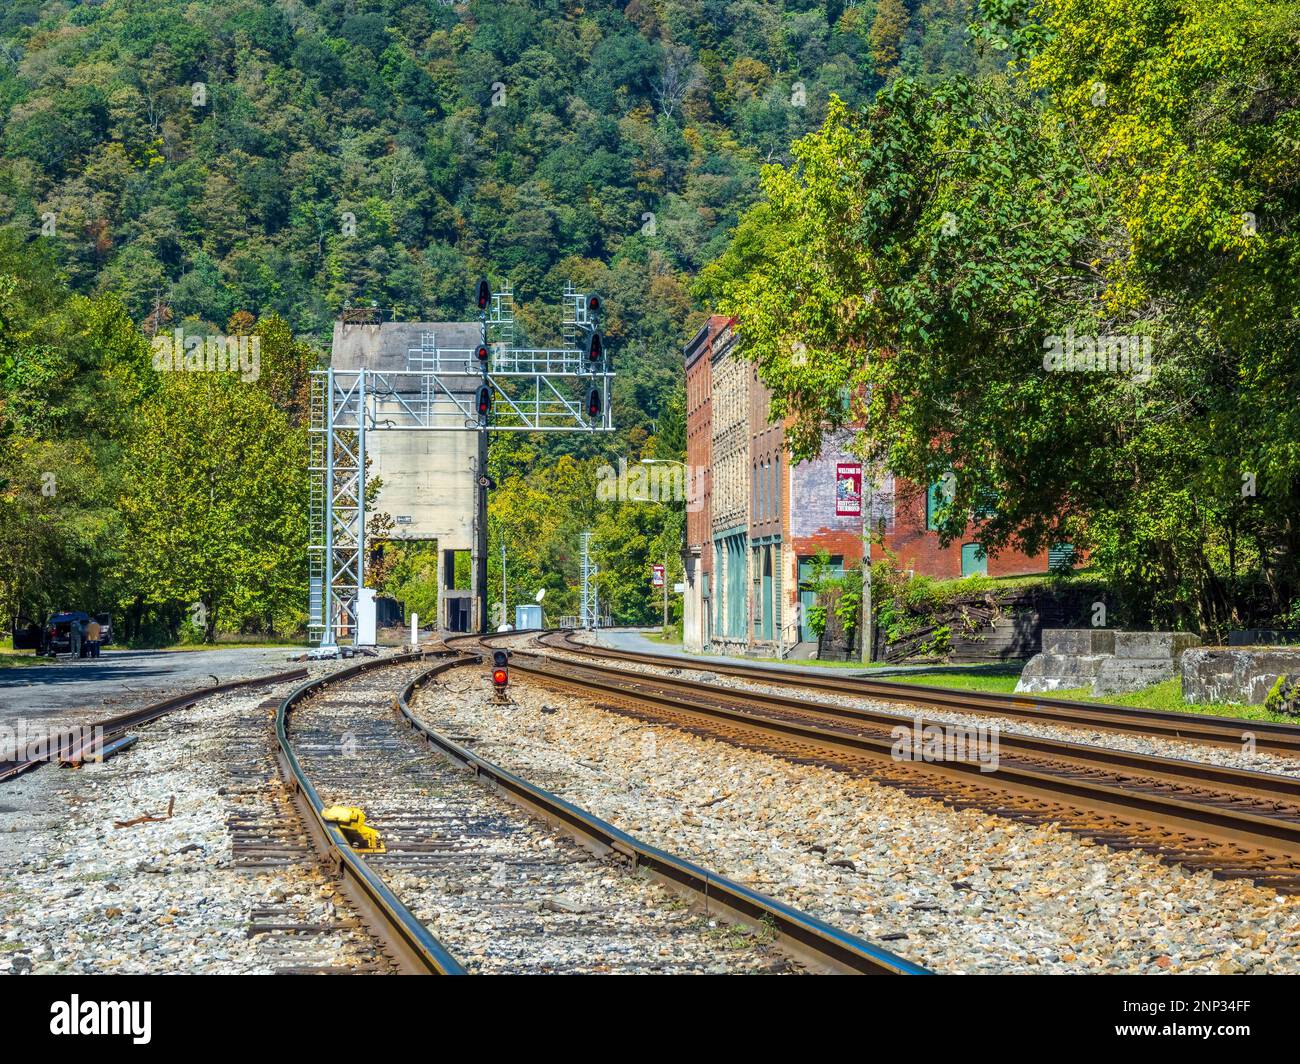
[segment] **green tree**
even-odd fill
[[[878,0],[870,31],[869,38],[872,59],[877,75],[886,76],[899,61],[903,41],[908,29],[909,13],[903,0]]]
[[[263,392],[227,375],[212,373],[167,373],[155,395],[143,404],[126,448],[127,476],[119,503],[126,528],[125,563],[130,582],[148,604],[181,603],[202,630],[204,642],[213,642],[223,617],[246,623],[270,618],[273,626],[300,624],[304,612],[306,512],[304,485],[305,438]]]

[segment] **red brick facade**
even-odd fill
[[[954,579],[962,576],[962,544],[974,542],[975,525],[968,525],[966,535],[944,547],[940,547],[938,534],[926,528],[926,491],[904,480],[895,480],[894,517],[893,531],[884,536],[885,547],[896,555],[898,568],[937,579]],[[1011,548],[987,557],[987,572],[989,576],[1004,576],[1046,572],[1048,568],[1047,552],[1029,556]]]

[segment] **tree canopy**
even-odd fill
[[[1008,74],[893,80],[867,105],[833,100],[823,127],[794,144],[791,163],[764,170],[761,200],[742,219],[727,250],[703,271],[696,293],[737,317],[745,349],[776,394],[775,411],[796,419],[792,437],[800,454],[815,451],[826,428],[858,423],[863,452],[922,487],[954,471],[956,492],[939,528],[950,539],[977,513],[978,540],[992,551],[1011,543],[1034,552],[1061,540],[1087,549],[1123,596],[1135,623],[1198,625],[1221,631],[1253,601],[1277,617],[1289,611],[1300,587],[1297,462],[1298,286],[1295,45],[1300,41],[1300,4],[1221,2],[1129,5],[1101,0],[1045,0],[1039,4],[986,2],[979,35],[1016,57]]]

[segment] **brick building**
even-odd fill
[[[699,499],[688,499],[683,560],[686,589],[683,606],[684,643],[687,649],[700,653],[711,641],[712,522],[712,395],[711,356],[713,339],[729,318],[715,315],[706,322],[685,349],[687,464],[687,484],[703,483]]]
[[[818,457],[791,465],[784,444],[784,425],[771,419],[771,394],[759,379],[755,366],[739,356],[733,318],[714,315],[685,348],[687,404],[687,464],[694,470],[704,469],[704,502],[686,517],[684,635],[686,648],[774,656],[779,652],[809,654],[817,643],[806,619],[815,595],[810,586],[817,554],[827,552],[833,572],[861,564],[865,509],[872,526],[883,529],[883,542],[902,569],[941,579],[984,573],[997,576],[1044,572],[1059,558],[1056,551],[1031,557],[1009,550],[987,559],[975,543],[973,523],[961,540],[940,546],[933,515],[944,500],[942,483],[924,487],[886,475],[864,486],[862,465],[849,450],[851,432],[828,436]]]

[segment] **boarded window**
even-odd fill
[[[1066,543],[1062,543],[1049,546],[1048,557],[1048,566],[1051,571],[1067,570],[1073,567],[1075,559],[1075,550],[1072,544]]]

